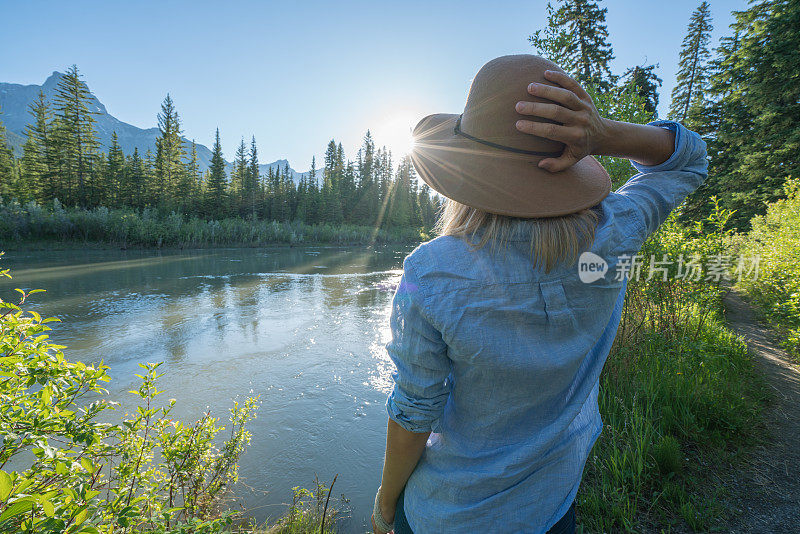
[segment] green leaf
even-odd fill
[[[34,479],[24,479],[22,483],[18,486],[16,490],[18,494],[23,492],[34,483]]]
[[[49,500],[42,498],[40,500],[40,504],[42,505],[44,513],[49,517],[53,517],[53,516],[55,512],[54,506]]]
[[[74,519],[74,523],[77,527],[77,525],[81,525],[86,519],[88,514],[88,510],[84,507],[79,513],[75,515]]]
[[[11,504],[0,516],[0,524],[16,516],[30,511],[35,506],[35,501],[30,498],[25,498]]]
[[[5,501],[9,496],[11,492],[12,487],[12,483],[11,478],[5,471],[0,470],[0,500]]]
[[[80,458],[80,463],[86,471],[93,474],[96,469],[94,465],[88,458],[84,457]]]

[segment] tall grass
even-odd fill
[[[725,288],[717,281],[680,278],[674,263],[665,281],[660,274],[651,278],[646,265],[638,280],[630,280],[621,326],[601,379],[600,408],[605,426],[588,462],[578,499],[579,519],[588,532],[659,530],[678,527],[707,531],[725,512],[718,484],[713,483],[713,470],[734,460],[738,447],[754,440],[765,393],[743,341],[731,333],[721,321],[721,298]],[[673,216],[645,245],[641,252],[644,259],[654,255],[658,260],[696,254],[704,263],[727,248],[729,235],[723,229],[729,213],[718,210],[707,220],[693,228],[681,227]]]
[[[126,247],[169,247],[198,248],[223,245],[256,246],[274,244],[326,243],[333,244],[362,244],[419,241],[425,237],[418,228],[375,228],[367,226],[318,224],[310,225],[299,221],[283,222],[234,218],[210,221],[177,213],[162,214],[155,210],[145,209],[139,212],[128,209],[111,209],[100,207],[91,209],[65,208],[56,200],[51,208],[45,208],[31,201],[23,205],[16,202],[0,204],[0,244],[9,245],[16,243],[26,244],[33,241],[80,242],[104,242]]]

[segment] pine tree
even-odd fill
[[[107,157],[102,190],[102,197],[99,202],[105,202],[107,206],[115,207],[120,204],[120,190],[123,186],[125,179],[124,173],[125,167],[125,158],[118,141],[116,130],[112,135],[111,145]]]
[[[212,151],[212,157],[207,180],[206,201],[206,215],[212,218],[220,218],[224,216],[226,191],[226,183],[225,162],[223,157],[218,127],[215,136],[215,142]]]
[[[610,62],[614,57],[611,45],[608,42],[608,33],[606,22],[607,8],[599,8],[598,3],[587,0],[558,0],[560,5],[557,9],[548,3],[548,22],[543,34],[541,29],[529,37],[529,41],[538,53],[550,59],[576,78],[580,83],[604,90],[610,89],[617,80],[610,70]]]
[[[655,74],[655,69],[659,67],[657,65],[636,66],[627,70],[623,75],[624,84],[634,87],[635,91],[644,102],[644,107],[647,112],[650,113],[652,118],[655,118],[659,101],[659,95],[658,90],[662,83],[662,79]]]
[[[734,13],[736,20],[732,25],[735,37],[725,40],[718,51],[719,55],[712,78],[713,119],[718,125],[710,142],[711,170],[705,188],[706,194],[717,194],[724,207],[736,210],[732,222],[742,229],[746,229],[752,216],[764,212],[766,203],[775,201],[784,194],[783,186],[788,176],[800,176],[800,101],[800,52],[800,3],[792,0],[768,0],[753,5],[747,10]]]
[[[434,226],[438,209],[438,203],[431,194],[431,190],[429,186],[423,182],[420,187],[418,194],[418,203],[420,207],[421,216],[423,228],[430,229]]]
[[[270,216],[273,220],[280,221],[285,221],[288,217],[288,203],[285,187],[285,183],[280,166],[270,170],[269,179],[271,196],[270,197]]]
[[[243,215],[245,210],[244,205],[244,185],[247,180],[248,168],[247,149],[243,138],[242,137],[234,159],[229,186],[229,198],[233,204],[233,212],[238,215]]]
[[[295,184],[291,170],[287,162],[284,166],[283,175],[284,183],[285,201],[286,205],[285,210],[285,220],[294,220],[297,203],[297,196]]]
[[[76,203],[80,205],[87,205],[90,193],[86,183],[90,176],[99,145],[94,127],[96,112],[91,111],[89,106],[94,99],[83,81],[76,65],[72,65],[59,80],[56,89],[54,101],[55,112],[54,145],[60,163],[58,171],[62,173],[67,190],[63,194],[67,203]]]
[[[138,147],[135,147],[133,154],[127,164],[128,169],[126,173],[127,180],[122,189],[124,201],[126,205],[139,209],[144,207],[145,201],[146,172],[144,163],[141,158],[138,151]]]
[[[317,174],[316,161],[314,156],[312,156],[311,166],[305,182],[305,221],[312,224],[319,222],[319,211],[320,207],[319,194],[319,189],[317,181]]]
[[[354,211],[354,222],[365,225],[374,224],[376,218],[378,206],[378,190],[375,181],[375,146],[370,132],[368,130],[358,154],[358,183],[356,189]],[[326,152],[326,169],[328,166],[329,154]],[[331,145],[328,147],[330,153]]]
[[[334,140],[331,140],[328,145],[325,156],[325,166],[323,170],[323,182],[321,191],[320,222],[331,224],[337,224],[343,222],[343,214],[339,184],[339,171],[341,167],[341,160],[338,148]]]
[[[160,134],[156,141],[155,177],[157,190],[153,191],[157,198],[157,202],[169,204],[181,194],[178,190],[178,186],[181,182],[184,169],[183,159],[185,155],[181,134],[180,119],[170,95],[168,93],[161,105],[161,110],[157,117]]]
[[[182,182],[179,188],[181,194],[181,205],[183,214],[187,214],[194,210],[196,207],[200,191],[200,169],[195,140],[193,139],[191,145],[189,160],[186,162],[184,171],[182,174]]]
[[[376,153],[376,170],[377,206],[377,219],[376,226],[385,226],[389,224],[387,216],[387,210],[389,206],[390,194],[393,188],[392,164],[390,151],[384,146]]]
[[[86,207],[94,207],[104,205],[105,199],[107,159],[107,154],[99,151],[95,156],[91,171],[88,175],[86,182],[87,200]]]
[[[682,43],[680,54],[679,69],[677,74],[676,85],[672,91],[670,107],[668,117],[672,120],[677,120],[691,129],[695,129],[703,120],[704,103],[708,82],[708,61],[710,57],[708,46],[712,29],[710,7],[707,1],[703,1],[693,13],[690,20],[686,36]]]
[[[7,200],[17,196],[16,185],[16,165],[14,156],[7,142],[5,125],[0,120],[0,199]]]
[[[50,127],[51,113],[44,94],[41,90],[36,99],[29,107],[29,112],[33,117],[33,121],[27,125],[25,131],[27,138],[24,148],[24,152],[22,164],[22,172],[29,180],[34,190],[36,200],[41,203],[53,200],[59,192],[56,181],[56,176],[51,170],[51,166],[55,166],[53,160],[53,148],[51,144]]]
[[[413,218],[414,206],[416,199],[412,192],[412,180],[413,166],[409,156],[405,156],[398,166],[397,172],[393,183],[391,189],[389,190],[390,198],[386,203],[388,207],[387,226],[403,227],[411,225]]]
[[[143,159],[143,168],[144,184],[142,198],[143,202],[143,206],[152,206],[156,205],[157,195],[153,193],[159,188],[155,177],[155,156],[153,155],[152,150],[148,148]]]
[[[260,173],[259,168],[257,147],[254,135],[251,140],[250,151],[248,155],[248,166],[244,188],[244,195],[247,206],[247,211],[252,219],[256,219],[258,214],[258,188],[260,180]]]

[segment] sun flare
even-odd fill
[[[373,133],[373,137],[377,146],[386,146],[392,153],[395,158],[401,158],[410,153],[413,147],[413,139],[412,132],[420,117],[417,114],[406,113],[402,114],[392,115],[380,120]]]

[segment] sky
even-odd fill
[[[266,1],[88,1],[0,0],[0,81],[40,85],[52,72],[76,63],[89,86],[114,117],[143,128],[154,126],[162,99],[169,92],[181,116],[185,136],[210,147],[219,126],[225,157],[230,160],[242,138],[256,137],[262,163],[286,158],[296,170],[307,170],[314,155],[320,165],[327,144],[332,138],[342,143],[348,156],[353,158],[368,128],[379,146],[386,144],[396,153],[409,147],[411,128],[425,115],[441,112],[458,113],[463,109],[471,79],[484,63],[503,54],[534,53],[526,37],[546,24],[546,0],[494,1]],[[664,116],[675,81],[679,50],[690,16],[701,0],[605,0],[610,41],[616,54],[611,69],[618,74],[636,64],[659,63],[658,75],[663,79],[659,112]],[[713,19],[712,47],[728,32],[733,10],[747,9],[747,0],[711,0]]]

